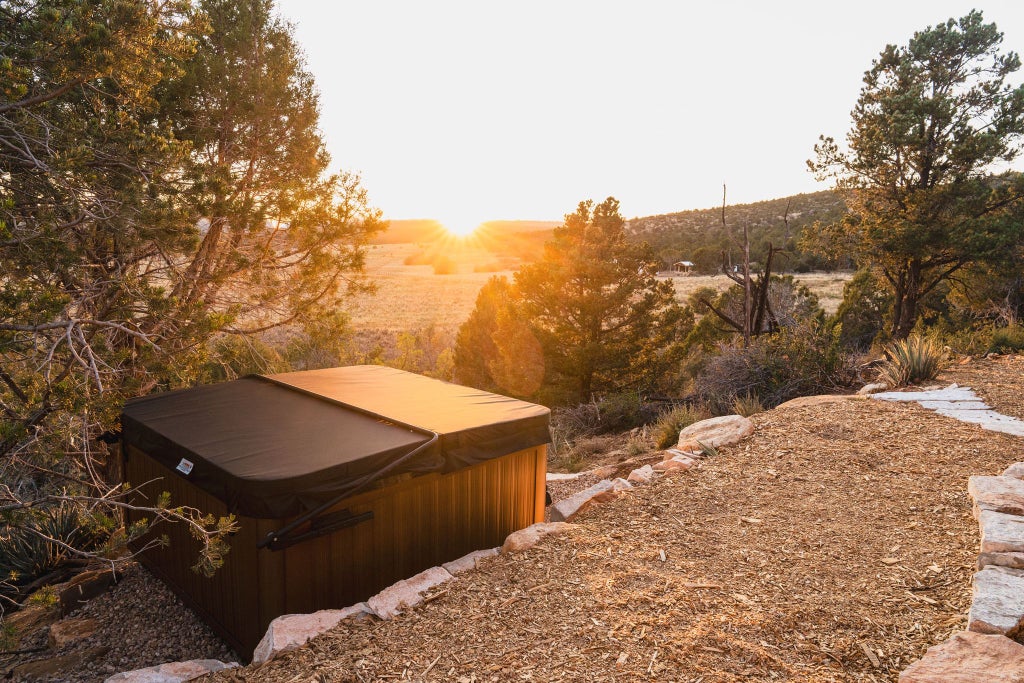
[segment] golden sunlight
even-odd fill
[[[441,218],[437,219],[444,228],[450,233],[459,237],[469,237],[486,221],[478,215],[467,212],[462,213],[453,213]]]

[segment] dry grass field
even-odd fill
[[[431,265],[404,265],[405,260],[421,250],[416,244],[375,244],[369,248],[366,271],[369,279],[377,284],[377,293],[356,298],[350,310],[353,326],[358,330],[370,329],[400,331],[420,329],[432,325],[439,328],[454,330],[466,319],[474,307],[477,294],[485,282],[493,275],[512,277],[513,271],[474,272],[475,265],[495,262],[494,256],[484,251],[465,250],[453,256],[455,273],[436,276]],[[843,285],[852,276],[848,273],[810,273],[798,275],[797,280],[806,285],[819,297],[822,306],[830,313],[835,311],[841,301]],[[706,285],[723,291],[732,283],[724,275],[714,276],[685,276],[672,278],[679,300],[684,301],[695,290]]]

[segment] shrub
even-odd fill
[[[870,271],[865,269],[857,272],[851,280],[843,286],[843,299],[833,319],[837,323],[841,325],[840,341],[846,347],[858,350],[868,350],[875,340],[884,334],[892,306],[893,297],[883,281]]]
[[[856,380],[856,359],[840,345],[838,328],[829,329],[813,320],[807,320],[772,335],[763,335],[753,340],[749,347],[723,346],[718,355],[711,357],[695,381],[695,392],[718,414],[730,413],[739,397],[756,397],[762,406],[769,408],[796,397],[828,392],[837,388],[851,386]]]
[[[677,444],[681,430],[694,423],[711,417],[711,413],[705,405],[680,405],[663,412],[652,425],[652,434],[655,445],[659,448],[670,448]]]
[[[934,379],[947,363],[948,357],[941,343],[937,339],[913,334],[906,339],[895,342],[885,348],[886,359],[879,369],[880,377],[891,386],[898,387]]]
[[[742,396],[737,396],[733,403],[732,410],[736,414],[746,417],[762,412],[765,410],[758,396],[748,393]]]
[[[993,331],[992,338],[988,351],[997,353],[1016,352],[1024,350],[1024,325],[1016,323],[1005,327],[997,328]]]

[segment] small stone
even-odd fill
[[[547,482],[557,482],[574,480],[585,474],[581,472],[575,473],[547,473],[545,476]]]
[[[399,581],[370,598],[366,601],[371,610],[379,617],[386,620],[399,614],[407,608],[415,606],[423,601],[422,593],[453,578],[451,574],[441,567],[432,567],[409,578]]]
[[[104,683],[182,683],[206,674],[239,666],[236,662],[225,663],[218,660],[206,659],[197,659],[180,662],[173,662],[116,674],[106,679]]]
[[[977,563],[977,568],[982,569],[987,566],[1001,566],[1018,569],[1024,569],[1024,552],[1007,552],[1003,553],[979,553]]]
[[[687,462],[675,459],[670,459],[656,464],[652,466],[653,470],[660,473],[680,473],[685,472],[693,467],[696,463],[691,460]]]
[[[975,510],[987,510],[1020,516],[1024,514],[1024,481],[1012,477],[1002,476],[970,476],[968,484],[968,492],[974,500]]]
[[[491,548],[487,549],[473,551],[455,560],[440,565],[453,576],[475,569],[477,565],[477,561],[481,559],[499,554],[499,548]]]
[[[1024,518],[1017,516],[989,510],[981,509],[977,515],[981,532],[981,553],[1024,552]]]
[[[284,652],[296,649],[311,639],[333,628],[344,619],[351,617],[361,617],[370,613],[370,607],[365,603],[359,603],[342,609],[322,610],[309,614],[293,614],[277,617],[271,622],[264,636],[254,650],[253,663],[263,663]]]
[[[566,522],[572,519],[590,504],[597,495],[605,491],[612,490],[614,484],[609,480],[603,480],[590,487],[571,496],[555,502],[550,509],[550,519],[554,522]]]
[[[888,388],[888,385],[884,383],[869,383],[862,387],[857,393],[859,395],[867,395],[883,391]]]
[[[654,477],[655,473],[651,465],[644,465],[643,467],[632,470],[627,477],[627,481],[637,484],[642,484],[649,483]]]
[[[519,552],[531,548],[545,536],[563,533],[576,527],[575,525],[562,522],[550,522],[548,523],[538,523],[512,533],[506,539],[501,549],[501,553]]]
[[[1018,632],[1024,619],[1024,571],[1002,567],[987,567],[973,575],[973,597],[968,619],[968,630],[980,633],[998,634],[1014,637]]]
[[[700,421],[685,428],[680,433],[677,448],[682,451],[695,450],[700,450],[703,446],[716,447],[734,444],[753,433],[754,429],[753,423],[747,418],[739,415],[729,415]]]
[[[930,647],[922,659],[911,665],[899,675],[899,683],[1024,683],[1024,646],[1000,635],[985,635],[968,631],[956,633],[944,643]]]
[[[59,649],[67,645],[89,637],[95,633],[98,623],[95,619],[66,619],[55,623],[50,626],[48,637],[49,646],[54,649]]]
[[[621,478],[617,478],[612,481],[612,486],[611,490],[617,492],[628,490],[633,488],[633,486],[630,482],[625,479]]]

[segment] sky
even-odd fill
[[[359,172],[372,201],[389,219],[432,218],[461,231],[488,219],[560,220],[583,200],[616,197],[626,218],[720,205],[726,183],[729,203],[743,203],[829,188],[806,170],[819,134],[844,139],[864,73],[887,43],[904,45],[915,32],[978,8],[1005,33],[1003,51],[1024,52],[1024,4],[1021,0],[804,2],[682,2],[533,0],[491,1],[278,0],[278,12],[291,23],[321,94],[321,125],[334,169]]]

